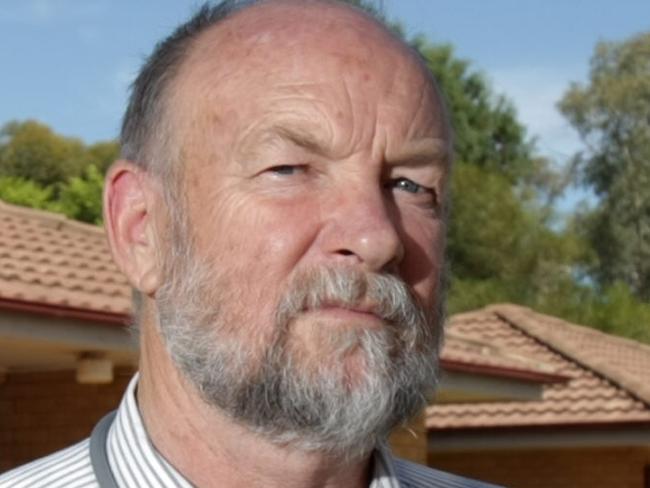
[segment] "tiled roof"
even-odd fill
[[[119,272],[113,262],[105,240],[104,232],[98,227],[73,221],[57,214],[14,206],[0,201],[0,300],[5,304],[26,304],[63,309],[90,311],[115,315],[128,314],[130,307],[130,289],[125,277]]]
[[[445,334],[445,342],[441,357],[443,366],[448,370],[462,370],[491,375],[495,374],[503,376],[528,380],[537,382],[546,383],[569,380],[552,365],[520,355],[516,350],[509,350],[448,328]]]
[[[534,363],[541,364],[569,378],[568,381],[544,385],[542,399],[537,401],[434,405],[427,408],[426,423],[429,430],[440,430],[466,428],[510,427],[631,422],[650,422],[650,347],[633,341],[605,334],[593,329],[568,323],[553,317],[536,313],[527,308],[511,305],[495,305],[479,311],[453,316],[448,325],[449,334],[459,334],[509,352]]]

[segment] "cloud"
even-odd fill
[[[536,137],[538,151],[559,163],[564,163],[582,146],[578,136],[558,110],[556,106],[569,86],[571,81],[579,81],[585,77],[579,68],[564,69],[535,66],[519,66],[510,68],[491,70],[489,77],[495,92],[506,95],[515,105],[519,120],[527,127],[529,135]],[[588,69],[585,64],[583,73]]]

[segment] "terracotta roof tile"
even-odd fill
[[[510,305],[492,306],[495,313],[524,332],[532,335],[545,342],[549,347],[582,365],[601,374],[624,389],[632,392],[645,402],[650,405],[650,346],[631,340],[606,334],[595,329],[568,323],[560,319],[536,313],[529,309]]]
[[[500,402],[477,404],[451,404],[430,406],[427,410],[427,427],[432,430],[463,428],[502,427],[567,424],[582,424],[650,421],[650,397],[646,397],[650,367],[650,347],[588,328],[572,324],[513,305],[500,305],[451,317],[448,327],[449,334],[459,334],[489,343],[494,347],[538,364],[542,364],[569,377],[568,382],[558,382],[544,386],[542,400],[523,402]]]
[[[516,350],[510,350],[498,347],[492,343],[475,339],[468,335],[451,330],[447,330],[442,355],[443,366],[449,367],[451,362],[483,367],[491,367],[492,373],[500,370],[504,371],[504,376],[509,376],[505,372],[517,373],[516,371],[537,374],[541,379],[545,374],[555,381],[562,380],[561,376],[566,376],[551,364],[521,356]]]
[[[126,314],[130,311],[131,293],[126,279],[112,262],[102,229],[70,220],[57,214],[14,206],[0,201],[0,298],[24,302],[83,309],[120,314]]]

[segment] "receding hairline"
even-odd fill
[[[269,32],[273,26],[283,26],[291,29],[291,34],[296,35],[304,25],[296,24],[285,14],[292,12],[296,13],[303,12],[308,14],[318,12],[322,14],[324,8],[326,15],[330,12],[334,14],[330,17],[338,22],[346,18],[339,13],[344,12],[350,20],[356,20],[359,25],[365,25],[393,42],[394,46],[400,46],[406,52],[414,53],[413,49],[397,35],[380,19],[363,9],[343,1],[327,0],[253,0],[250,3],[228,15],[224,19],[209,27],[194,39],[194,45],[200,44],[203,38],[213,33],[235,26],[239,27],[238,34],[240,34],[238,41],[242,41],[248,35],[244,29],[250,30],[254,35],[258,36],[265,31]],[[306,30],[312,32],[317,29],[319,25],[323,25],[325,18],[321,15],[317,15],[318,22],[314,24],[309,24]],[[271,15],[275,9],[286,15]],[[252,17],[259,14],[259,19]],[[264,16],[264,10],[269,10]],[[368,30],[366,34],[372,32]]]
[[[444,98],[434,77],[420,53],[386,25],[383,20],[364,10],[343,1],[328,0],[233,0],[226,2],[225,13],[209,19],[215,12],[206,4],[190,19],[179,26],[173,34],[161,41],[138,77],[152,68],[167,65],[153,77],[153,90],[146,89],[147,83],[134,83],[133,87],[139,87],[141,97],[131,96],[121,132],[122,156],[157,174],[165,182],[182,179],[183,153],[192,131],[192,122],[201,106],[197,101],[196,91],[209,84],[213,94],[221,93],[219,78],[228,69],[223,66],[243,67],[244,78],[246,69],[256,70],[256,66],[245,66],[246,56],[260,47],[254,44],[267,35],[265,48],[269,53],[288,52],[288,45],[300,49],[311,40],[307,58],[318,59],[319,53],[344,57],[348,54],[359,59],[373,59],[382,51],[402,59],[412,69],[420,72],[423,82],[432,89],[450,138],[452,131]],[[171,42],[175,50],[162,55],[165,61],[161,63],[161,46]],[[257,58],[258,66],[273,65]],[[346,36],[351,42],[341,42],[341,38]]]
[[[206,63],[220,68],[228,63],[238,63],[245,62],[241,54],[246,52],[246,46],[251,47],[267,34],[273,35],[267,44],[267,49],[283,49],[287,45],[277,44],[277,33],[284,31],[284,38],[299,46],[299,38],[315,40],[329,28],[337,30],[343,28],[350,32],[355,31],[362,32],[365,45],[380,45],[381,49],[397,54],[419,72],[435,92],[443,111],[445,111],[444,103],[436,81],[419,52],[394,32],[381,20],[358,7],[337,0],[258,0],[234,12],[215,24],[206,28],[193,39],[166,90],[166,107],[191,96],[193,90],[187,90],[183,85],[191,76],[197,64]],[[286,14],[288,12],[304,12],[316,19],[316,24],[301,24],[302,33]],[[229,46],[238,54],[229,60]],[[329,19],[319,15],[323,9],[327,9]],[[358,49],[362,47],[360,43],[351,47]],[[168,117],[174,117],[174,113],[168,113]],[[332,23],[324,25],[331,19]],[[269,15],[268,9],[273,15]]]

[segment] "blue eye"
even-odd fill
[[[269,171],[273,173],[278,175],[282,175],[286,176],[295,174],[299,168],[297,166],[287,165],[279,165],[271,168],[269,168]]]
[[[416,183],[409,179],[405,178],[397,178],[391,181],[392,188],[393,187],[403,191],[410,193],[419,193],[428,191],[428,189]]]

